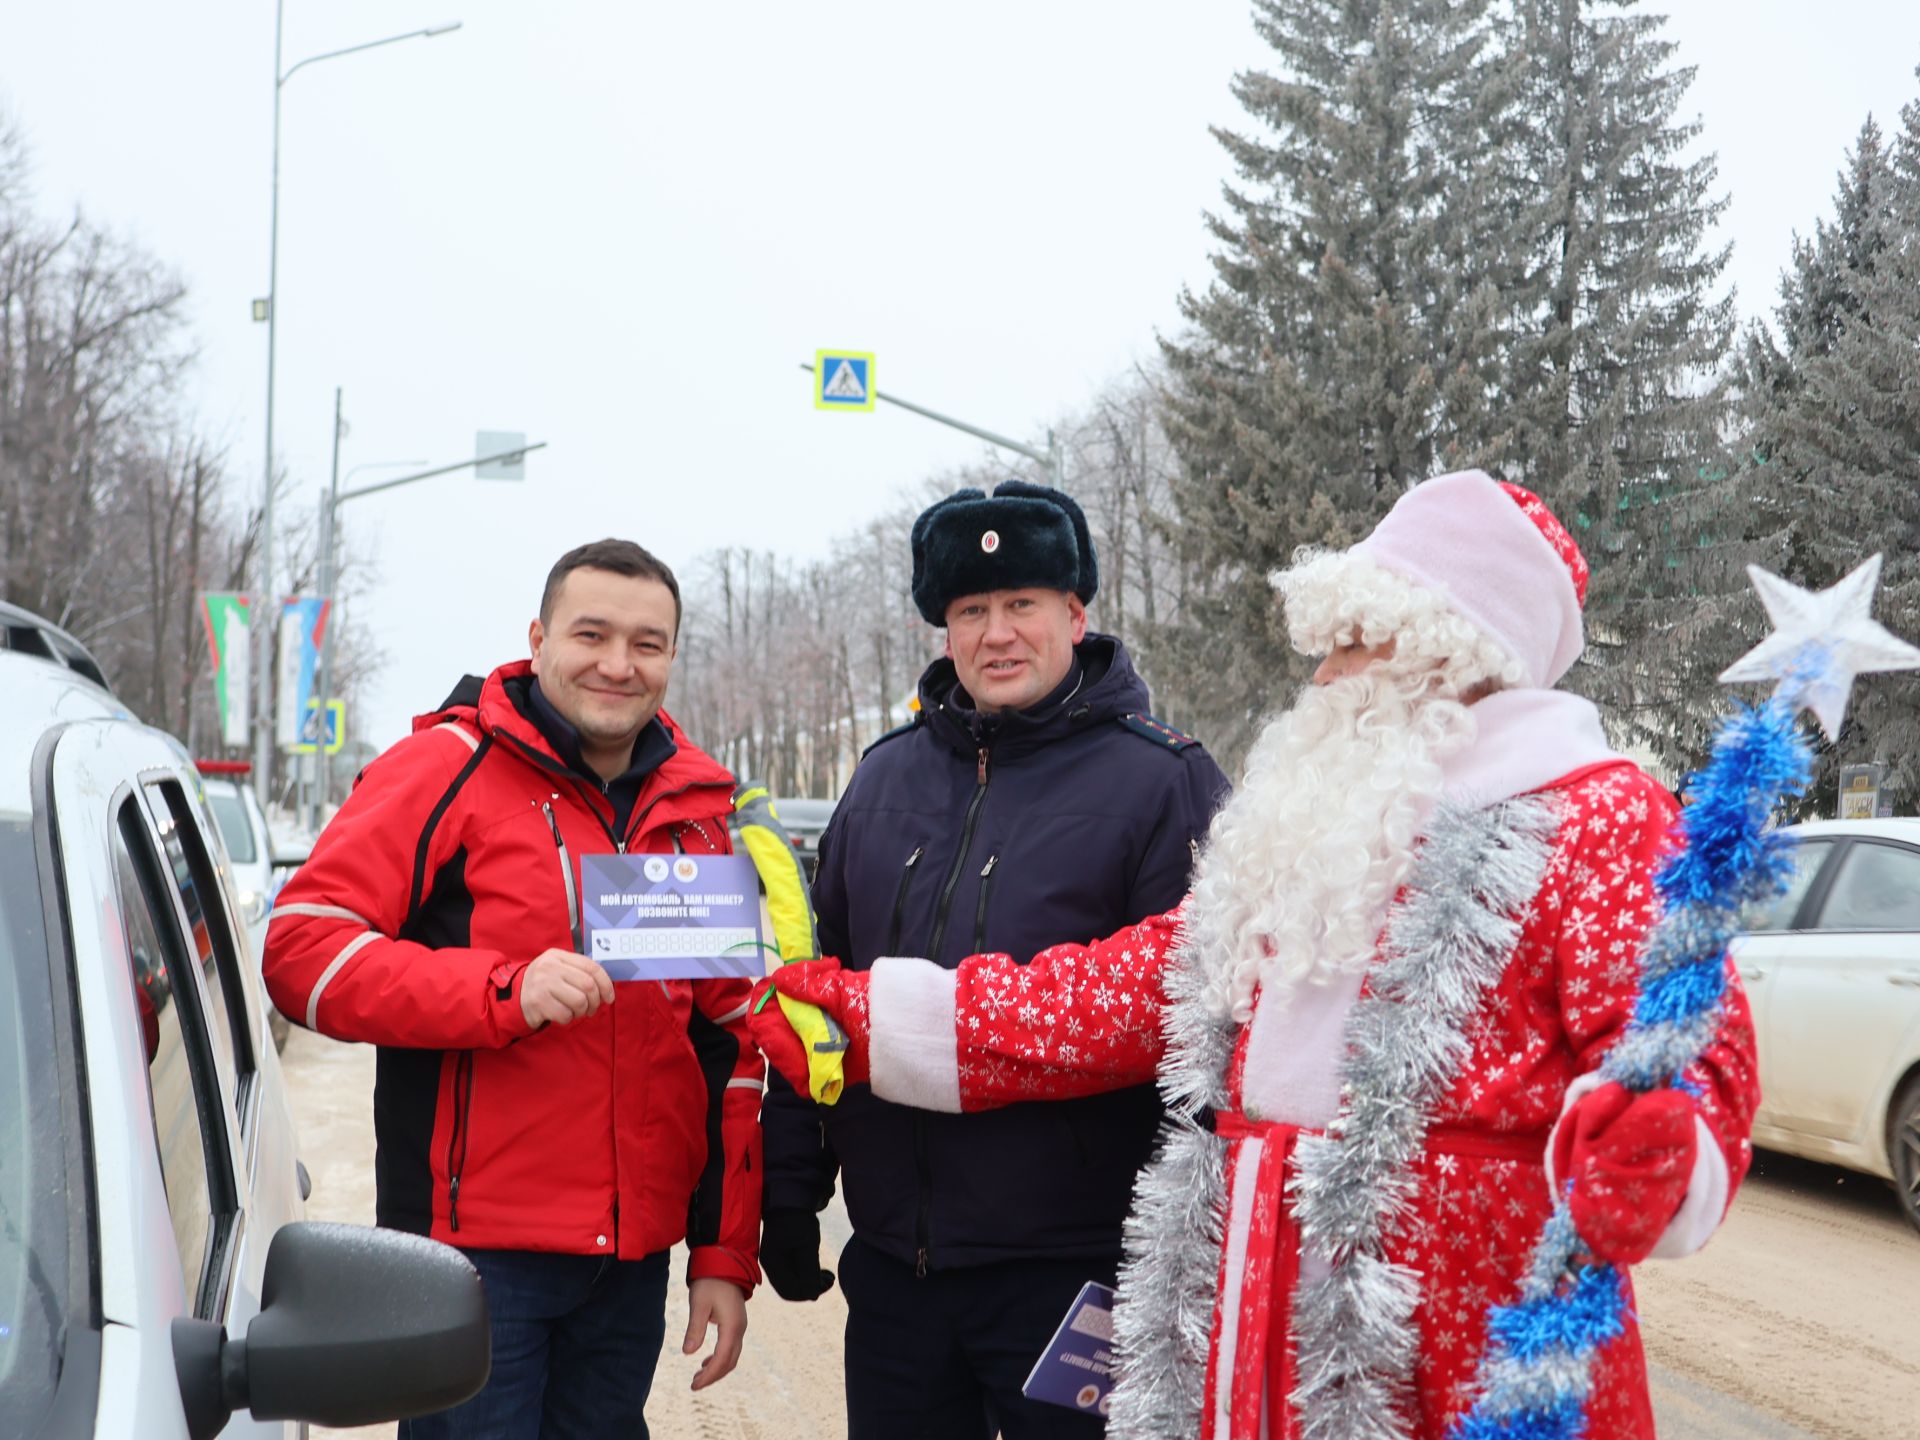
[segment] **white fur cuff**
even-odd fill
[[[887,1100],[944,1113],[961,1113],[956,1024],[956,974],[923,959],[882,957],[870,967],[869,998],[871,1083],[874,1093]]]
[[[1693,1254],[1702,1248],[1717,1229],[1727,1210],[1730,1199],[1730,1174],[1720,1144],[1701,1118],[1696,1115],[1696,1157],[1686,1196],[1679,1211],[1667,1227],[1649,1255],[1650,1259],[1677,1259]]]

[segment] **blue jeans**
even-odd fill
[[[592,1256],[499,1250],[465,1250],[482,1279],[491,1322],[492,1366],[487,1384],[476,1397],[452,1409],[399,1424],[399,1440],[596,1440],[600,1437],[648,1440],[644,1409],[664,1337],[669,1252],[662,1250],[635,1262]]]

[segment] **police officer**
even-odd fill
[[[916,720],[878,740],[862,759],[822,841],[814,891],[822,953],[862,970],[882,955],[923,955],[949,969],[973,952],[1031,955],[1049,942],[1102,935],[1175,906],[1186,892],[1193,856],[1228,782],[1199,742],[1148,716],[1148,692],[1118,639],[1090,632],[1087,608],[1099,586],[1095,555],[1080,506],[1055,489],[1009,480],[991,494],[964,488],[927,509],[912,527],[913,599],[926,620],[946,630],[946,654],[921,677]],[[1020,1386],[1085,1281],[1113,1283],[1134,1174],[1149,1157],[1162,1111],[1150,1084],[1090,1099],[959,1116],[882,1101],[855,1085],[832,1107],[816,1105],[775,1078],[763,1115],[767,1163],[761,1262],[773,1287],[788,1300],[814,1300],[835,1278],[821,1266],[819,1218],[839,1171],[855,1235],[838,1261],[849,1312],[845,1362],[850,1440],[1070,1437],[1100,1435],[1099,1419],[1025,1399]]]

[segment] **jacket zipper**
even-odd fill
[[[938,963],[955,889],[965,864],[989,782],[989,751],[983,747],[979,750],[976,788],[965,815],[960,844],[940,896],[931,942],[925,958]]]
[[[896,893],[887,946],[882,953],[891,956],[898,954],[902,935],[904,908],[914,869],[924,852],[924,846],[916,846],[905,862]]]
[[[569,851],[563,838],[551,803],[543,803],[542,808],[557,848],[564,881],[569,929],[576,953],[585,954],[586,950],[582,928],[578,893]]]
[[[980,884],[974,925],[972,954],[980,954],[985,950],[984,932],[992,876],[997,864],[997,855],[990,855],[980,874]]]
[[[629,838],[639,830],[642,820],[661,802],[699,788],[708,782],[691,781],[674,789],[655,796],[630,818],[627,837],[620,836],[589,799],[586,807],[593,815],[614,845],[617,853],[626,854]],[[586,781],[575,772],[553,761],[511,734],[500,732],[540,768],[571,782],[583,798],[590,796]]]
[[[458,1212],[458,1199],[467,1146],[468,1116],[471,1101],[473,1057],[469,1050],[458,1055],[454,1083],[454,1117],[448,1143],[449,1203],[449,1229],[454,1232],[459,1231]]]
[[[916,1257],[915,1274],[917,1278],[926,1279],[930,1264],[930,1219],[932,1191],[932,1181],[925,1128],[926,1118],[924,1112],[915,1109],[912,1116],[912,1132],[914,1156],[920,1184],[916,1212]]]

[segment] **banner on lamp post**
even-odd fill
[[[250,597],[238,592],[202,592],[200,599],[212,665],[212,676],[222,744],[243,749],[250,741],[251,650]]]
[[[328,599],[316,596],[296,596],[283,600],[277,651],[275,741],[282,751],[291,751],[302,742],[301,722],[315,696],[314,687],[322,639],[330,607]]]

